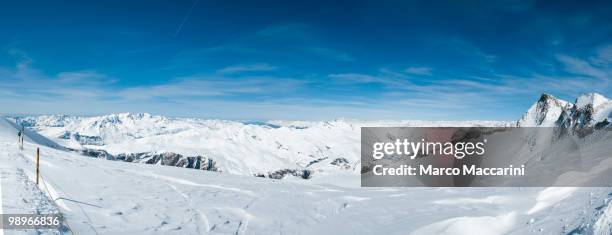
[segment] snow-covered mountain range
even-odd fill
[[[599,94],[592,93],[580,96],[572,103],[558,99],[551,95],[544,94],[527,111],[518,122],[474,121],[461,122],[443,121],[436,122],[426,121],[362,121],[343,119],[316,122],[292,121],[246,122],[189,118],[171,118],[143,113],[139,114],[125,113],[91,117],[83,117],[60,115],[17,117],[12,119],[17,123],[33,130],[68,148],[78,150],[89,156],[134,162],[169,165],[208,170],[214,170],[241,175],[252,175],[276,178],[283,178],[286,174],[306,178],[318,177],[330,175],[358,175],[360,166],[360,127],[369,126],[420,126],[478,126],[563,127],[574,128],[608,126],[612,117],[612,101]]]
[[[90,156],[124,160],[132,155],[131,161],[160,164],[161,155],[180,155],[178,159],[173,159],[165,165],[186,161],[187,157],[213,160],[216,170],[241,175],[254,175],[280,178],[287,174],[308,178],[312,175],[344,174],[355,175],[359,174],[360,126],[505,126],[511,123],[490,121],[458,122],[402,121],[375,121],[367,122],[343,119],[314,122],[292,121],[248,122],[186,118],[171,118],[146,114],[123,113],[92,117],[80,117],[60,115],[21,117],[13,118],[17,123],[35,131],[68,148],[79,150]]]

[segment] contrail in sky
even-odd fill
[[[181,23],[177,29],[174,36],[175,37],[179,34],[183,26],[186,22],[190,16],[193,10],[199,1],[200,0],[195,0],[193,4],[183,19]]]

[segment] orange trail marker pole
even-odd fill
[[[39,182],[39,175],[40,173],[39,168],[40,152],[39,148],[37,148],[36,157],[36,183],[38,186]]]

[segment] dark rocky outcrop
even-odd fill
[[[104,150],[88,149],[78,150],[70,149],[86,156],[98,158],[104,158],[108,160],[122,161],[127,162],[163,165],[210,171],[221,171],[216,165],[216,162],[209,158],[202,156],[185,156],[181,154],[169,152],[157,153],[153,152],[133,153],[113,155]]]
[[[87,145],[102,146],[105,144],[103,140],[100,136],[95,136],[81,135],[80,133],[76,132],[77,133],[72,133],[68,131],[67,131],[58,137],[60,139],[72,139],[76,140],[79,144],[83,145]]]
[[[268,172],[267,174],[260,173],[253,175],[257,177],[276,179],[281,179],[285,178],[285,176],[289,175],[302,178],[303,179],[310,179],[312,176],[313,172],[310,170],[289,169],[288,169],[284,169],[272,172]]]
[[[333,165],[338,166],[344,169],[350,169],[349,161],[345,158],[336,158],[329,164]]]

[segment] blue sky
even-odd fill
[[[611,97],[612,53],[612,7],[611,2],[484,1],[278,1],[188,1],[20,1],[16,3],[0,3],[0,112],[18,114],[67,114],[90,115],[118,112],[148,112],[165,115],[233,119],[330,119],[338,117],[363,119],[494,120],[516,120],[544,92],[572,101],[581,93],[596,91]]]

